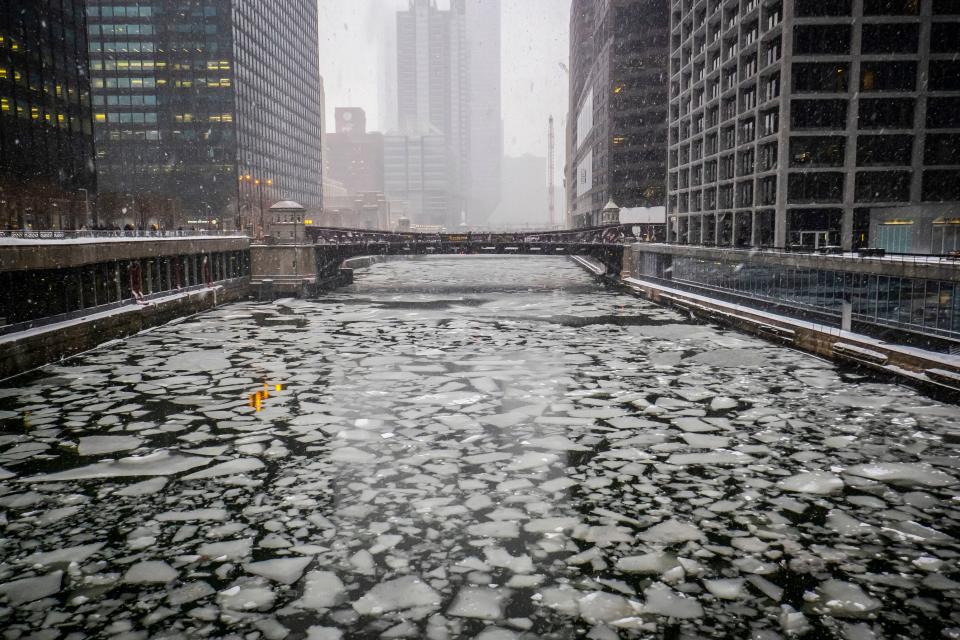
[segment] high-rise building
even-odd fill
[[[384,193],[384,139],[382,134],[367,131],[366,114],[362,108],[339,108],[335,109],[335,132],[326,135],[327,156],[326,160],[327,172],[326,176],[343,184],[349,195],[372,192]]]
[[[409,9],[396,15],[397,52],[396,65],[398,129],[402,142],[396,139],[394,147],[429,149],[429,157],[441,139],[446,155],[445,215],[437,219],[440,203],[438,194],[416,196],[412,202],[432,202],[429,214],[411,203],[410,211],[415,223],[454,227],[464,222],[483,224],[499,201],[502,134],[500,95],[500,0],[451,0],[449,11],[438,9],[435,0],[410,0]],[[411,183],[406,178],[422,170],[417,167],[407,167],[393,180],[388,177],[387,184]],[[399,166],[387,159],[384,166],[387,172]],[[431,138],[420,143],[412,141],[417,135]],[[387,191],[391,200],[399,197]]]
[[[199,225],[259,229],[262,209],[278,199],[295,200],[312,212],[322,209],[322,159],[317,4],[312,0],[288,0],[279,4],[251,0],[87,0],[101,209],[104,215],[131,225]]]
[[[503,131],[501,85],[501,0],[465,0],[465,24],[468,56],[469,150],[469,168],[467,214],[467,223],[484,225],[501,200],[503,153]]]
[[[80,0],[0,0],[0,228],[65,229],[89,225],[88,204],[95,187],[95,179],[84,6]]]
[[[601,211],[613,200],[620,207],[662,207],[666,197],[666,167],[668,80],[669,0],[573,0],[571,9],[570,68],[570,95],[568,131],[567,200],[569,225],[581,227],[599,224]]]
[[[960,3],[955,0],[755,0],[692,2],[672,0],[668,233],[673,242],[730,246],[854,247],[878,242],[903,251],[917,215],[937,203],[960,201]],[[872,211],[903,207],[902,214],[885,218],[874,239],[869,237]],[[931,214],[931,224],[948,224],[954,216]]]
[[[384,191],[393,211],[400,212],[416,225],[452,228],[459,220],[451,217],[449,185],[449,156],[444,135],[418,135],[386,134],[384,138]]]

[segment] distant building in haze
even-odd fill
[[[546,158],[528,155],[517,157],[506,156],[502,163],[502,199],[486,225],[496,228],[526,227],[540,229],[546,229],[549,225],[548,174]]]
[[[569,119],[567,141],[567,207],[570,225],[581,227],[599,224],[601,210],[612,200],[621,207],[661,207],[666,199],[668,82],[670,18],[670,0],[573,0],[571,10]]]
[[[94,154],[84,4],[78,0],[0,0],[0,228],[34,229],[77,228],[92,223],[87,214],[87,204],[95,189]]]
[[[500,111],[500,0],[452,0],[448,11],[438,9],[434,0],[411,0],[408,10],[396,13],[397,48],[396,71],[398,127],[386,140],[385,173],[388,199],[407,201],[415,224],[437,225],[452,228],[464,221],[486,220],[499,198],[499,165],[502,152],[502,125]],[[443,149],[445,174],[441,182],[431,165],[401,165],[405,158],[415,161],[421,158],[432,164],[439,148]],[[390,190],[405,184],[402,191]]]
[[[326,135],[328,177],[343,184],[350,195],[368,192],[384,193],[384,139],[382,134],[366,131],[366,113],[360,108],[336,108],[335,113],[335,132]]]
[[[286,198],[302,203],[311,214],[322,209],[321,95],[318,53],[318,10],[314,0],[286,0],[281,11],[271,3],[238,0],[187,2],[178,0],[87,0],[101,211],[107,217],[124,224],[177,226],[198,225],[253,229],[259,227],[261,206]]]

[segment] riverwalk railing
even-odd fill
[[[179,229],[171,230],[0,230],[0,239],[9,239],[51,241],[95,239],[153,239],[203,237],[247,237],[242,232],[221,230],[195,229],[183,230]]]

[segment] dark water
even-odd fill
[[[600,288],[562,258],[471,257],[392,262],[358,273],[356,285],[320,300],[235,305],[98,350],[0,389],[0,627],[5,638],[484,638],[844,638],[960,638],[957,452],[960,411],[924,396],[740,334],[691,322],[679,314]]]

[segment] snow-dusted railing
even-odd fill
[[[167,230],[7,230],[0,230],[0,238],[8,238],[30,240],[63,240],[109,238],[143,238],[147,239],[156,238],[203,237],[243,236],[243,232],[234,231],[199,229],[180,230],[175,229]]]

